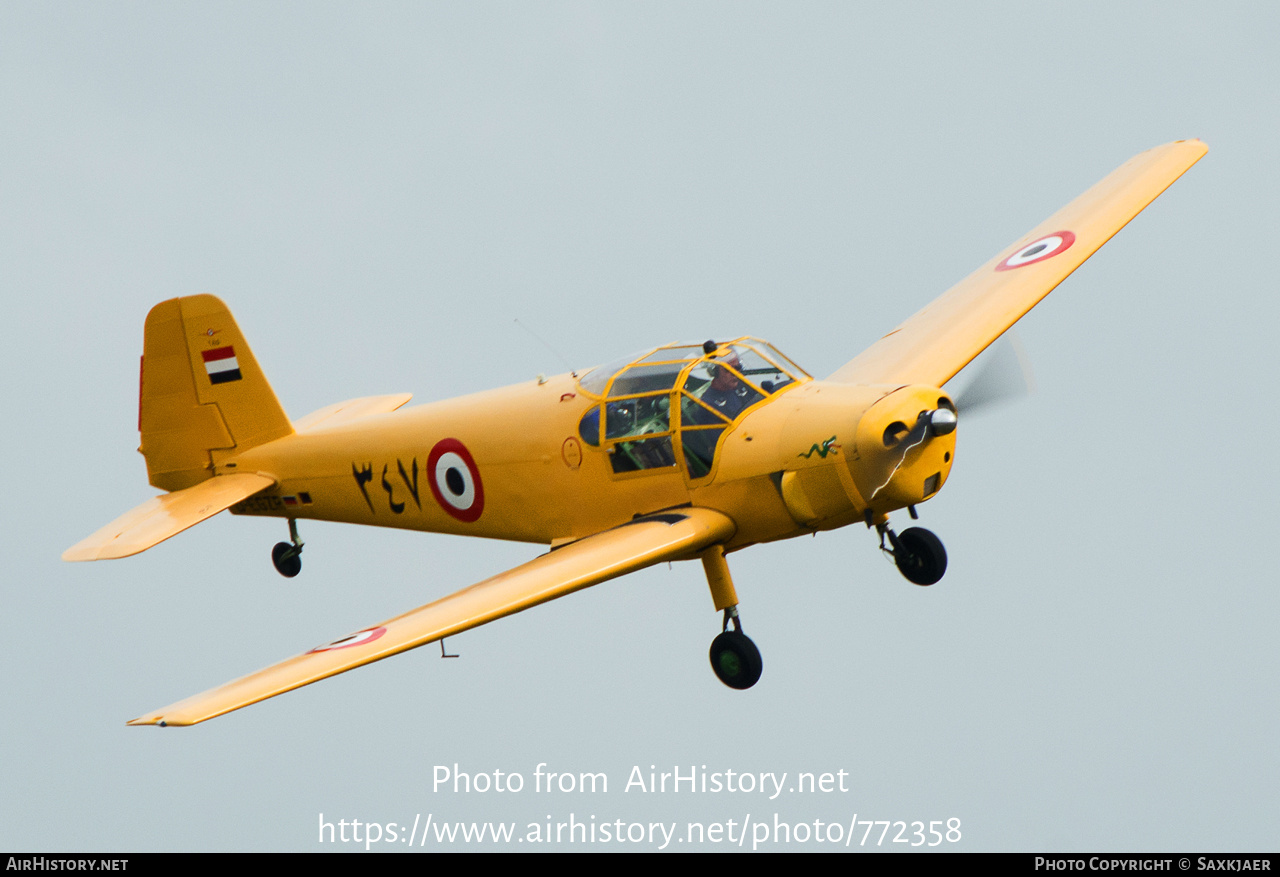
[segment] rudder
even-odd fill
[[[139,451],[145,456],[150,484],[170,492],[190,487],[214,476],[214,466],[230,455],[293,433],[293,428],[226,305],[212,294],[172,299],[154,306],[146,318],[140,381],[139,428],[142,439]]]

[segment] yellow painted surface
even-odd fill
[[[1197,139],[1166,144],[1137,155],[1017,241],[830,376],[829,380],[852,383],[944,384],[1034,306],[1175,181],[1207,152],[1207,146]],[[1065,230],[1075,235],[1074,243],[1056,255],[1009,270],[996,269],[1031,242]]]
[[[213,465],[236,453],[292,433],[292,427],[228,308],[212,295],[198,295],[164,302],[151,309],[145,324],[139,408],[140,451],[146,459],[151,484],[166,490],[181,490],[213,476]]]
[[[330,428],[348,421],[375,414],[397,410],[412,400],[412,394],[402,393],[358,398],[328,405],[294,422],[293,426],[296,431],[301,432],[323,427]]]
[[[720,611],[738,604],[738,597],[725,559],[723,545],[715,544],[703,551],[701,557],[716,611]]]
[[[705,509],[684,509],[667,520],[640,521],[606,531],[541,556],[528,563],[405,614],[330,642],[276,665],[133,720],[130,724],[190,725],[338,673],[450,636],[561,596],[661,562],[694,557],[705,547],[725,540],[733,534],[733,523],[727,517]]]
[[[209,479],[191,487],[153,498],[127,513],[64,552],[62,559],[66,561],[83,561],[121,558],[139,553],[271,486],[273,482],[270,478],[246,473]]]

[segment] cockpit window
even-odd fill
[[[748,408],[763,398],[763,393],[734,366],[739,364],[739,359],[733,351],[724,356],[699,362],[689,373],[682,388],[686,397],[686,403],[682,409],[687,414],[691,425],[705,425],[711,422],[706,415],[712,410],[725,419],[731,421]],[[696,400],[698,404],[689,404],[689,397]]]
[[[608,450],[614,472],[621,472],[675,466],[675,458],[670,436],[670,392],[664,391],[641,396],[633,396],[605,402],[605,440],[628,439],[609,446]],[[610,387],[610,396],[619,383],[616,379]]]
[[[657,391],[668,391],[675,385],[680,373],[686,366],[685,362],[637,365],[626,369],[618,374],[609,388],[608,394],[610,398]]]
[[[729,426],[754,405],[796,383],[810,380],[810,376],[767,343],[747,337],[718,346],[708,354],[703,345],[672,344],[590,370],[578,382],[583,391],[602,400],[582,416],[578,431],[586,443],[607,453],[615,474],[674,467],[683,463],[690,479],[704,478],[712,471],[719,441]]]
[[[669,468],[675,466],[675,457],[670,434],[659,437],[619,443],[609,448],[611,465],[614,472],[618,473],[648,469]]]
[[[811,375],[801,368],[770,344],[756,339],[747,339],[770,359],[778,364],[796,380],[811,379]]]
[[[792,377],[776,365],[768,360],[753,348],[743,345],[735,345],[731,348],[732,354],[739,359],[739,372],[768,395],[792,381]]]
[[[584,442],[594,447],[598,447],[600,443],[600,406],[596,405],[589,409],[582,417],[579,424],[579,433]]]
[[[683,430],[681,434],[682,448],[690,478],[699,478],[709,474],[714,458],[714,453],[719,439],[724,430],[720,428],[694,428]]]
[[[644,434],[658,434],[670,431],[669,416],[670,399],[668,394],[662,394],[611,401],[606,404],[605,439],[613,439]]]
[[[602,396],[610,379],[619,371],[629,365],[637,357],[628,357],[628,358],[611,362],[591,369],[578,380],[579,385],[585,392],[598,396]]]
[[[660,348],[642,359],[638,360],[639,363],[666,361],[686,361],[699,358],[705,353],[701,344],[695,345],[672,345]]]

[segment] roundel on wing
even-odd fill
[[[378,639],[387,632],[385,626],[361,631],[330,643],[313,648],[310,652],[317,653],[352,647],[365,644]]]
[[[481,476],[472,456],[465,446],[457,439],[447,438],[438,442],[432,449],[428,457],[427,470],[431,490],[437,502],[446,513],[463,522],[473,522],[479,518],[483,510],[484,496]]]
[[[1059,231],[1052,234],[1044,236],[1024,246],[997,266],[996,271],[1011,270],[1048,259],[1070,248],[1075,241],[1075,235],[1070,231]]]

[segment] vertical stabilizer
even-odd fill
[[[154,306],[146,319],[139,406],[140,451],[146,459],[150,484],[169,491],[184,489],[212,477],[214,464],[224,457],[293,433],[291,425],[228,309],[219,299],[208,294],[170,300]]]

